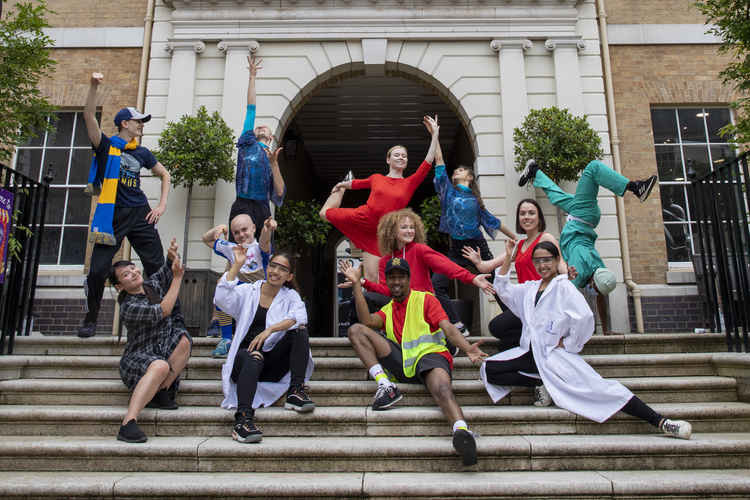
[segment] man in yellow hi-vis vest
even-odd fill
[[[472,362],[477,363],[487,356],[479,347],[480,342],[471,345],[451,322],[435,296],[429,293],[410,290],[410,268],[405,259],[393,258],[386,263],[385,277],[392,299],[388,304],[374,314],[370,314],[360,283],[361,271],[345,263],[340,270],[353,285],[353,294],[359,323],[352,325],[348,331],[350,341],[357,354],[379,385],[372,406],[373,410],[386,410],[402,398],[400,391],[387,375],[385,369],[399,382],[424,384],[453,426],[453,446],[462,458],[464,465],[474,465],[477,460],[476,445],[473,433],[468,430],[462,411],[452,391],[451,378],[453,359],[446,347],[446,336],[455,345],[466,352]],[[375,330],[385,329],[385,337]]]

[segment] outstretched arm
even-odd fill
[[[276,200],[282,200],[285,193],[285,183],[279,167],[278,159],[280,152],[284,149],[281,147],[277,147],[274,151],[269,153],[268,156],[272,174],[273,186]],[[280,203],[273,202],[279,207]]]
[[[104,76],[100,73],[96,72],[91,75],[90,85],[83,114],[88,136],[94,148],[99,146],[101,139],[101,130],[95,116],[96,102],[96,97],[98,86],[102,83]]]
[[[482,260],[481,255],[478,248],[475,249],[465,245],[462,250],[462,255],[475,265],[478,271],[482,273],[489,273],[503,264],[506,258],[506,254],[504,253],[489,260]]]
[[[256,105],[256,79],[258,70],[262,68],[262,59],[258,58],[254,55],[247,57],[249,73],[249,78],[247,96],[247,105]]]
[[[428,130],[431,134],[431,142],[426,156],[424,162],[431,164],[435,158],[436,152],[438,146],[439,138],[439,132],[438,117],[436,114],[435,117],[425,116],[423,119],[423,123]]]
[[[220,224],[210,229],[202,236],[202,240],[204,244],[213,249],[214,244],[216,240],[222,237],[223,234],[225,238],[228,233],[227,226],[223,224]]]
[[[272,217],[268,217],[264,222],[263,228],[262,228],[259,240],[259,245],[262,251],[269,254],[271,253],[271,239],[274,232],[277,228],[277,223]]]
[[[359,322],[373,329],[379,329],[383,328],[383,323],[382,319],[379,315],[370,313],[362,288],[361,283],[362,270],[361,267],[355,268],[347,262],[343,261],[340,266],[340,270],[344,275],[352,284],[352,293]]]

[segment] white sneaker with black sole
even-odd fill
[[[541,407],[545,407],[553,405],[553,400],[544,385],[541,385],[534,387],[534,406]]]
[[[665,419],[662,423],[660,427],[665,434],[676,438],[688,440],[691,438],[692,432],[692,427],[690,423],[686,421]]]

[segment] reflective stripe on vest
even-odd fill
[[[426,354],[446,351],[446,338],[441,329],[430,331],[430,326],[424,318],[424,303],[426,292],[421,292],[411,290],[406,308],[406,314],[402,331],[402,339],[401,344],[404,374],[410,378],[415,376],[416,364]],[[394,333],[392,301],[381,309],[386,315],[385,328],[388,339],[398,344]]]

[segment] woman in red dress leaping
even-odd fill
[[[434,158],[438,137],[439,128],[436,117],[425,116],[423,122],[431,132],[432,138],[427,155],[415,174],[407,177],[403,175],[407,166],[408,154],[404,146],[398,145],[390,147],[385,160],[390,169],[387,175],[374,174],[365,179],[358,179],[343,181],[335,185],[320,212],[320,216],[341,231],[353,244],[364,252],[363,261],[365,278],[376,283],[378,279],[378,262],[380,255],[377,236],[377,228],[380,218],[387,213],[405,208],[416,190],[429,173]],[[371,189],[370,195],[365,205],[354,208],[340,208],[344,194],[346,189]]]

